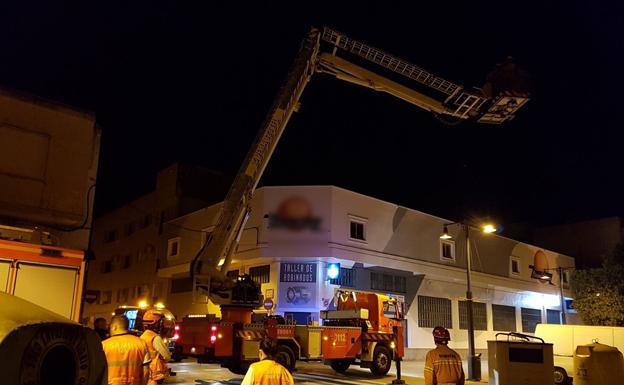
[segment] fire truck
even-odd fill
[[[403,304],[396,299],[382,294],[351,290],[335,289],[335,310],[321,311],[324,326],[298,325],[279,316],[269,316],[261,323],[251,323],[246,320],[233,320],[233,316],[241,314],[224,314],[224,320],[219,320],[210,315],[192,315],[185,317],[179,326],[175,352],[176,357],[197,357],[199,362],[219,362],[235,373],[244,373],[249,365],[258,359],[258,350],[260,341],[267,337],[277,340],[278,346],[277,360],[292,372],[297,360],[314,361],[322,361],[341,373],[347,370],[351,364],[357,363],[362,367],[369,368],[374,375],[385,375],[389,370],[393,359],[403,357]]]
[[[204,325],[183,321],[180,326],[179,353],[216,359],[234,372],[241,372],[247,363],[257,359],[259,339],[265,336],[277,339],[280,343],[279,361],[292,370],[296,359],[324,359],[340,372],[358,360],[362,366],[370,366],[373,373],[382,374],[388,371],[391,358],[395,355],[402,356],[402,330],[398,313],[389,318],[391,303],[381,295],[352,293],[353,299],[345,299],[341,309],[324,312],[325,327],[292,325],[279,316],[268,317],[264,323],[251,323],[253,310],[263,303],[259,285],[245,275],[233,279],[226,275],[246,222],[250,215],[254,191],[291,116],[298,109],[301,95],[314,74],[323,73],[347,82],[389,94],[419,107],[448,122],[474,121],[489,124],[501,124],[514,118],[514,114],[529,100],[528,92],[522,87],[524,74],[510,61],[488,76],[488,81],[482,89],[469,89],[433,74],[409,62],[329,28],[319,29],[313,28],[304,39],[302,46],[224,201],[214,229],[190,266],[194,299],[204,298],[220,306],[222,317],[219,322],[202,321]],[[364,66],[376,66],[373,72]]]

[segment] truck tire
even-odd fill
[[[296,360],[295,355],[293,351],[289,346],[285,345],[279,345],[275,359],[279,363],[291,372],[293,372],[295,365]]]
[[[349,368],[352,363],[352,360],[344,359],[342,360],[332,360],[330,364],[330,365],[335,372],[339,373],[343,373]]]
[[[377,345],[374,351],[373,360],[371,363],[370,369],[372,373],[377,376],[383,376],[387,374],[391,367],[392,361],[392,356],[391,352],[387,347],[382,345]]]
[[[554,383],[557,385],[565,385],[570,383],[570,378],[567,374],[566,370],[564,368],[558,367],[554,367]]]

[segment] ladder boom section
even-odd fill
[[[206,244],[194,259],[191,272],[193,278],[195,294],[206,294],[215,304],[230,304],[237,301],[231,297],[232,280],[227,278],[226,274],[240,234],[249,215],[253,193],[291,116],[298,106],[300,97],[315,70],[320,40],[320,31],[312,29],[304,40],[301,48],[279,92],[227,194],[214,229]]]
[[[441,102],[420,93],[400,84],[365,69],[337,56],[324,53],[319,54],[319,64],[316,71],[330,74],[341,80],[349,82],[378,91],[387,93],[430,112],[438,114],[442,114],[453,115]]]
[[[394,56],[381,50],[353,39],[340,32],[325,27],[322,36],[323,40],[337,47],[361,57],[399,74],[407,77],[431,88],[450,96],[455,94],[463,88],[459,85],[437,76],[409,62]]]

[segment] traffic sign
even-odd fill
[[[271,310],[273,308],[274,304],[273,300],[269,298],[270,299],[265,299],[263,305],[266,310]]]

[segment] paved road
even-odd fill
[[[358,368],[351,368],[344,374],[337,374],[330,367],[317,363],[297,362],[298,370],[293,374],[297,385],[319,384],[340,385],[383,385],[390,384],[395,377],[391,376],[379,377],[373,376],[370,371]],[[165,384],[194,385],[239,385],[243,376],[233,374],[215,364],[198,364],[192,361],[170,365],[177,375],[168,379]],[[421,375],[416,373],[419,367],[422,374],[422,363],[415,363],[405,362],[406,374],[403,378],[408,385],[425,385]],[[469,382],[466,384],[479,384]],[[480,384],[487,383],[483,380]]]

